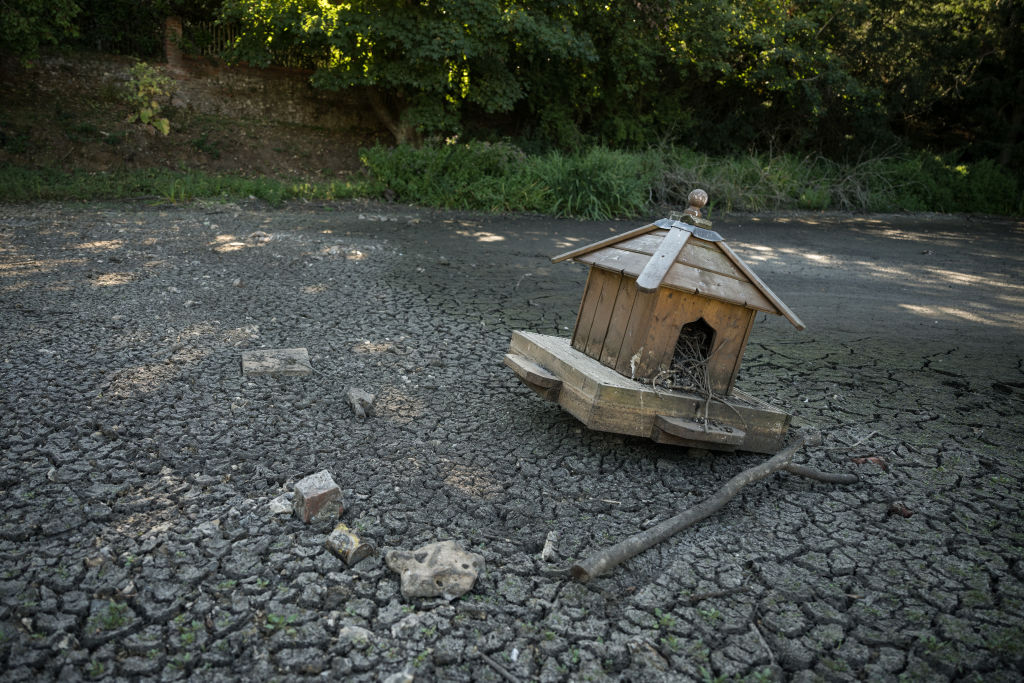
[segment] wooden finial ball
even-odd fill
[[[699,218],[701,215],[701,208],[705,206],[708,201],[708,196],[707,192],[701,189],[695,189],[688,194],[688,206],[684,213]]]
[[[699,209],[704,207],[707,203],[709,198],[707,192],[701,189],[695,189],[688,194],[688,202],[689,206]]]

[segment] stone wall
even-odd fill
[[[219,65],[204,59],[181,58],[169,65],[157,65],[176,81],[176,90],[172,98],[172,105],[194,113],[216,115],[239,119],[313,126],[351,133],[356,136],[369,137],[386,132],[359,92],[327,92],[314,89],[309,83],[310,72],[275,67],[260,69]],[[36,83],[42,89],[64,87],[69,76],[86,88],[100,88],[111,85],[118,86],[128,80],[133,59],[99,55],[73,55],[44,58],[38,64]],[[61,78],[46,78],[60,74]]]
[[[378,132],[382,128],[363,97],[354,92],[328,92],[314,89],[309,83],[310,72],[274,67],[263,69],[216,66],[205,63],[201,60],[184,60],[183,68],[169,70],[179,83],[174,104],[201,113],[221,115],[234,118],[255,119],[354,131]]]

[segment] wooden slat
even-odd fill
[[[657,292],[642,292],[638,289],[618,353],[615,367],[616,371],[628,377],[634,377],[643,351],[643,347],[650,326],[650,322],[658,296]]]
[[[735,357],[734,365],[729,376],[727,394],[732,392],[734,388],[736,379],[742,363],[743,357],[756,317],[756,311],[748,310],[747,320],[745,329]]]
[[[603,364],[611,368],[615,367],[618,361],[618,355],[637,293],[635,281],[627,277],[621,277],[619,286],[609,326],[601,352],[598,360]]]
[[[712,354],[707,363],[709,380],[713,391],[719,394],[727,394],[730,390],[735,368],[739,358],[742,354],[751,315],[756,315],[751,311],[736,308],[736,306],[720,302],[710,302],[701,310],[701,316],[715,331],[711,349]]]
[[[746,264],[739,257],[728,245],[724,243],[719,243],[720,248],[730,259],[749,279],[761,292],[764,296],[772,302],[783,316],[787,318],[798,330],[804,330],[805,326],[795,313],[789,309]]]
[[[598,302],[584,352],[592,358],[599,358],[607,335],[619,289],[620,281],[622,276],[608,271],[597,271],[604,274],[605,280]]]
[[[556,256],[551,258],[552,263],[557,263],[570,258],[575,258],[584,255],[626,239],[637,236],[658,228],[655,224],[651,224],[601,240],[591,244]]]
[[[715,299],[773,313],[777,311],[752,284],[676,263],[670,270],[663,282],[665,286],[692,292]]]
[[[663,279],[667,274],[669,270],[675,263],[677,257],[685,246],[691,234],[683,230],[673,229],[664,238],[656,251],[649,259],[637,279],[637,285],[639,290],[646,293],[654,292],[659,288]]]
[[[561,379],[552,374],[529,358],[525,356],[513,353],[507,353],[504,358],[505,365],[512,369],[522,382],[526,386],[544,399],[553,402],[559,402],[563,383]]]
[[[696,239],[691,239],[684,250],[677,259],[681,263],[736,279],[747,280],[746,276],[736,268],[729,258],[717,247],[718,243],[711,243]]]
[[[698,293],[711,298],[746,306],[778,315],[778,309],[760,293],[757,287],[750,283],[702,270],[676,262],[662,281],[663,286],[686,291]],[[596,253],[586,255],[580,258],[581,262],[637,277],[647,263],[648,257],[634,252],[630,252],[611,247]]]
[[[606,279],[606,275],[603,271],[592,268],[589,272],[572,339],[572,347],[583,352],[585,348],[602,288]]]
[[[745,431],[737,427],[731,427],[727,430],[711,425],[702,424],[687,418],[658,415],[655,419],[654,426],[659,429],[676,437],[703,442],[736,446],[742,443],[746,435]]]
[[[643,235],[619,242],[614,245],[618,248],[628,251],[649,255],[654,254],[664,238],[670,231],[662,229],[657,229],[649,232]]]
[[[578,258],[579,262],[605,269],[611,270],[632,276],[635,280],[646,264],[649,257],[611,247],[594,253],[585,255]]]

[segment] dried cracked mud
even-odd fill
[[[195,204],[174,207],[122,204],[0,206],[0,677],[6,680],[623,680],[1020,680],[1024,674],[1024,423],[1024,224],[952,217],[739,216],[714,226],[809,327],[801,334],[777,320],[758,320],[739,380],[744,389],[794,412],[798,426],[822,438],[797,457],[823,470],[859,473],[861,482],[841,488],[782,474],[749,487],[719,514],[588,584],[573,583],[566,572],[571,562],[692,505],[765,456],[691,451],[589,430],[521,385],[501,363],[512,329],[569,335],[586,272],[546,257],[641,223],[582,223],[527,216],[493,217],[373,204],[294,205],[274,210],[252,204]],[[487,561],[473,591],[455,600],[401,598],[398,577],[377,557],[348,568],[323,546],[331,527],[273,513],[268,503],[305,475],[327,469],[345,492],[344,522],[382,548],[406,548],[454,538]],[[311,376],[241,376],[241,351],[301,347],[310,352]],[[351,387],[376,393],[375,416],[358,420],[344,398]],[[550,531],[560,533],[555,562],[539,558]]]

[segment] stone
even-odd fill
[[[291,348],[289,349],[267,349],[243,351],[241,355],[242,359],[242,374],[247,375],[262,375],[266,374],[288,376],[305,376],[313,374],[307,348]]]
[[[471,590],[479,573],[484,567],[484,559],[481,555],[465,551],[457,542],[450,540],[426,545],[413,551],[395,549],[387,552],[385,560],[389,568],[401,575],[401,594],[407,599],[418,597],[443,597],[451,601]]]
[[[309,523],[315,519],[324,519],[337,520],[343,510],[341,490],[330,475],[325,469],[304,478],[295,484],[292,508],[296,516],[305,523]]]
[[[559,538],[559,534],[557,530],[553,530],[548,532],[541,554],[541,559],[546,562],[553,562],[557,560],[557,549]]]
[[[271,515],[291,513],[292,509],[292,500],[295,494],[291,493],[285,493],[275,498],[268,503],[268,508]]]
[[[345,625],[339,629],[337,640],[342,643],[347,643],[357,648],[364,648],[376,644],[377,638],[373,632],[365,628],[354,625]]]
[[[373,415],[373,403],[375,399],[375,395],[358,388],[350,388],[346,393],[346,398],[351,406],[356,417],[360,419],[364,419],[369,415]]]

